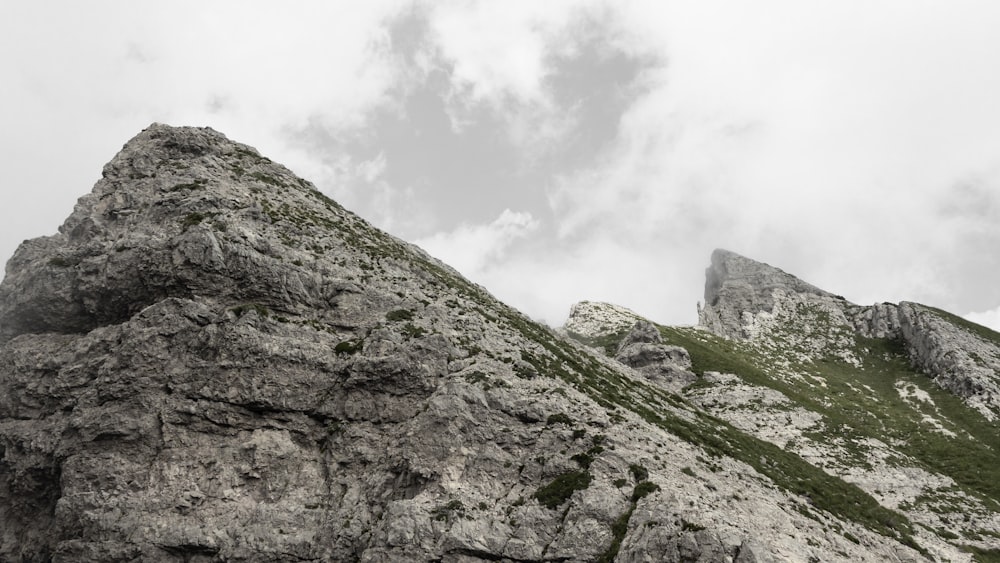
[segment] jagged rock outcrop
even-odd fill
[[[991,421],[1000,415],[1000,336],[987,329],[982,332],[969,329],[964,321],[916,303],[884,303],[862,307],[815,287],[771,266],[722,249],[713,252],[710,267],[706,270],[705,304],[699,311],[699,322],[714,333],[727,338],[757,341],[766,346],[775,343],[768,336],[777,326],[786,340],[778,344],[796,347],[812,346],[803,350],[803,359],[815,359],[832,353],[857,364],[855,349],[860,348],[855,336],[882,339],[897,339],[904,343],[913,365],[924,372],[943,388],[961,397]],[[798,334],[782,329],[793,319],[803,320],[805,309],[812,315],[821,314],[825,338],[816,338],[812,328],[804,327]]]
[[[664,344],[658,329],[649,321],[638,321],[622,342],[615,356],[616,360],[640,372],[649,379],[670,389],[678,390],[698,379],[691,370],[692,365],[690,356],[684,348]]]
[[[629,365],[640,365],[625,349],[666,343],[688,350],[699,366],[696,384],[672,389],[720,419],[866,491],[882,505],[902,512],[922,529],[920,540],[931,558],[950,561],[970,560],[969,550],[976,550],[988,557],[1000,552],[995,530],[999,529],[1000,461],[996,448],[997,347],[1000,335],[942,311],[913,303],[859,306],[797,280],[781,271],[725,251],[716,251],[706,285],[707,306],[701,318],[709,327],[667,327],[640,320],[631,333],[571,334]],[[601,316],[601,308],[614,312],[614,305],[592,303],[587,306],[589,317]]]
[[[567,320],[562,328],[566,332],[573,334],[585,335],[592,338],[605,336],[629,330],[636,322],[642,319],[638,314],[624,307],[608,303],[582,301],[573,305]]]
[[[210,129],[176,128],[155,124],[127,143],[56,234],[24,243],[8,263],[0,303],[0,560],[75,562],[98,561],[597,561],[781,560],[910,561],[919,557],[907,524],[873,508],[861,515],[803,497],[803,479],[821,483],[827,478],[778,450],[770,449],[608,360],[539,326],[421,251],[371,227],[274,162]],[[840,492],[867,503],[870,499],[849,486]]]
[[[933,378],[938,385],[964,399],[967,403],[992,421],[1000,415],[1000,335],[982,327],[977,330],[970,329],[971,324],[955,317],[948,318],[945,313],[933,310],[915,303],[903,302],[897,308],[897,317],[899,321],[898,335],[906,344],[914,364]]]
[[[795,295],[805,299],[813,299],[819,301],[842,299],[813,286],[777,268],[744,257],[731,251],[716,248],[711,257],[711,265],[707,269],[704,295],[705,301],[699,311],[699,322],[717,334],[732,338],[746,338],[752,335],[747,332],[748,317],[760,312],[772,313],[777,295]]]

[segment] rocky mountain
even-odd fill
[[[0,561],[356,561],[527,562],[588,561],[966,561],[998,556],[997,433],[994,396],[995,334],[914,303],[860,308],[730,252],[714,256],[701,328],[662,327],[622,308],[593,303],[576,307],[564,333],[538,325],[417,248],[375,229],[278,164],[214,131],[154,124],[126,144],[55,235],[24,242],[9,262],[0,290]]]
[[[751,341],[768,339],[778,332],[787,332],[787,324],[804,310],[825,312],[830,318],[829,328],[843,332],[839,338],[823,341],[827,348],[847,361],[859,362],[851,350],[857,346],[857,337],[896,340],[905,348],[913,367],[932,377],[938,385],[960,397],[989,420],[996,420],[1000,412],[1000,334],[940,310],[914,303],[884,303],[871,306],[859,306],[814,287],[778,269],[723,250],[716,250],[706,274],[705,305],[699,312],[699,322],[720,336]]]
[[[689,351],[691,369],[700,379],[681,388],[681,396],[730,424],[864,490],[885,507],[898,511],[919,527],[975,555],[979,561],[1000,558],[1000,427],[997,423],[997,385],[1000,381],[1000,334],[940,310],[913,303],[858,306],[775,268],[725,250],[716,250],[706,273],[705,300],[698,327],[657,327],[663,344]],[[631,331],[621,328],[635,314],[623,315],[621,307],[589,302],[572,310],[569,334],[614,356],[615,346],[628,345],[637,330],[648,333],[649,320],[640,320]],[[664,359],[664,370],[678,370],[677,362]],[[604,326],[583,321],[603,318]]]

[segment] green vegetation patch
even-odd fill
[[[618,332],[607,334],[602,336],[592,337],[584,336],[570,331],[568,333],[570,337],[588,346],[601,350],[609,357],[614,357],[620,344],[630,331],[626,329]]]
[[[556,477],[553,481],[537,490],[533,495],[542,505],[550,509],[555,509],[567,501],[575,491],[587,489],[591,483],[592,477],[590,473],[583,470],[564,473]]]
[[[743,432],[729,424],[694,407],[681,397],[641,381],[623,377],[588,358],[566,354],[564,350],[558,350],[562,369],[548,364],[544,373],[565,379],[610,410],[625,408],[680,438],[702,448],[712,456],[728,456],[746,463],[784,489],[794,494],[807,497],[817,507],[841,518],[859,523],[876,532],[923,551],[913,539],[913,526],[904,515],[884,507],[863,490],[823,471],[794,454]],[[737,348],[736,344],[695,329],[660,328],[666,342],[687,348],[697,372],[714,371],[740,374],[753,383],[773,381],[764,371],[756,367],[758,358]],[[566,374],[565,364],[574,367],[577,374]],[[668,405],[686,412],[685,417],[664,406]]]
[[[661,490],[659,486],[649,481],[642,481],[636,485],[631,496],[631,500],[635,502],[648,495],[656,491]]]
[[[555,413],[548,416],[546,422],[547,425],[562,424],[568,425],[572,425],[573,421],[571,417],[564,413]]]
[[[939,317],[997,346],[1000,346],[1000,333],[989,328],[978,324],[943,310],[925,305],[919,305],[923,308],[932,312]]]
[[[628,510],[620,515],[612,525],[612,532],[613,538],[612,542],[606,550],[597,560],[600,563],[612,563],[616,557],[620,549],[621,544],[628,530],[628,524],[633,514],[639,500],[651,493],[659,490],[659,486],[649,481],[643,481],[636,485],[630,497],[630,504]]]
[[[203,213],[199,212],[193,212],[184,216],[181,220],[181,225],[185,230],[188,228],[199,224],[206,220],[219,215],[215,212],[207,212]]]
[[[991,549],[985,549],[973,546],[961,546],[962,550],[973,555],[974,561],[981,563],[1000,563],[1000,549],[995,548]]]
[[[231,310],[237,317],[241,317],[246,314],[252,311],[257,313],[260,317],[265,318],[270,317],[270,311],[263,305],[256,303],[251,303],[249,304],[244,304],[231,308]]]
[[[434,520],[443,521],[449,521],[454,517],[460,517],[465,515],[465,509],[463,503],[456,499],[447,503],[447,504],[436,507],[431,513]]]
[[[336,354],[341,355],[353,355],[363,350],[363,342],[360,340],[347,340],[337,344],[334,349]]]
[[[56,256],[49,259],[48,263],[53,266],[61,268],[65,268],[74,266],[80,263],[80,259],[76,257],[71,257],[69,258],[60,256]]]
[[[390,311],[386,314],[386,319],[391,322],[410,321],[414,320],[414,315],[412,311],[404,309],[398,309]]]

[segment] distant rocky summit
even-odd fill
[[[717,334],[731,338],[752,338],[755,316],[761,313],[773,314],[776,304],[789,295],[798,300],[826,302],[840,299],[774,267],[744,257],[731,251],[717,249],[712,253],[710,266],[706,271],[706,278],[703,307],[699,311],[699,322]]]
[[[775,327],[787,326],[787,318],[803,308],[822,310],[837,326],[852,328],[861,337],[898,339],[905,347],[914,366],[933,378],[937,384],[959,396],[991,421],[1000,416],[1000,343],[995,332],[939,310],[906,301],[897,305],[886,303],[869,306],[859,306],[817,288],[778,269],[725,250],[715,250],[706,274],[705,305],[699,311],[700,323],[715,333],[728,338],[754,340]],[[848,334],[835,344],[842,352],[854,345],[852,334]]]
[[[282,166],[213,130],[154,124],[127,143],[55,235],[24,242],[10,260],[0,290],[0,561],[108,562],[159,561],[567,562],[968,561],[1000,554],[998,430],[994,420],[997,349],[993,333],[916,304],[857,307],[770,267],[722,251],[713,256],[702,319],[707,328],[663,327],[621,307],[596,303],[578,305],[562,333],[540,326],[421,250],[370,226]]]

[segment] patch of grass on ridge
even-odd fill
[[[677,395],[622,375],[604,365],[591,355],[563,341],[549,330],[496,300],[488,292],[435,261],[411,249],[404,243],[370,225],[367,221],[348,212],[342,217],[337,216],[331,203],[327,203],[325,213],[282,206],[277,209],[264,209],[276,218],[308,227],[321,227],[335,232],[351,247],[376,259],[394,259],[409,263],[414,270],[420,270],[479,305],[473,308],[488,319],[508,326],[539,346],[544,353],[528,354],[531,362],[541,375],[560,379],[589,395],[596,402],[610,411],[627,409],[669,432],[717,456],[728,456],[743,461],[771,479],[775,484],[793,493],[807,496],[816,507],[844,519],[857,522],[875,531],[923,551],[912,539],[912,526],[903,515],[883,507],[862,490],[809,464],[797,456],[751,436],[716,418],[702,412]],[[688,351],[699,358],[696,369],[729,371],[726,357],[711,359],[708,354]],[[568,476],[554,488],[561,493],[583,483],[583,475]],[[693,421],[665,409],[649,407],[651,403],[668,404],[692,413]],[[740,360],[741,371],[749,371],[752,365]],[[561,494],[553,495],[551,499],[543,492],[542,497],[553,503]]]
[[[922,552],[926,551],[913,540],[913,526],[904,515],[884,507],[863,490],[810,464],[799,457],[741,431],[728,423],[694,408],[683,398],[637,380],[622,377],[595,360],[580,354],[533,323],[517,325],[527,338],[539,343],[556,356],[556,363],[536,357],[540,373],[561,378],[579,389],[610,410],[621,408],[627,409],[680,438],[702,448],[714,456],[728,456],[742,461],[768,477],[778,486],[794,494],[805,496],[815,506],[845,520],[857,522],[880,534],[893,538]],[[699,357],[701,370],[733,372],[733,366],[745,370],[752,369],[764,377],[748,360],[735,355],[716,355],[711,353],[711,347],[693,338],[684,338],[700,352],[691,352],[692,358]],[[693,421],[665,409],[655,409],[649,405],[654,401],[661,401],[684,409],[692,415]]]
[[[1000,428],[963,404],[960,399],[934,385],[929,378],[911,368],[903,343],[894,340],[856,337],[858,348],[855,352],[865,364],[861,369],[839,360],[826,359],[801,368],[824,379],[827,387],[817,394],[817,387],[770,376],[757,366],[773,364],[776,359],[747,349],[738,342],[727,340],[695,329],[659,327],[665,341],[685,348],[690,352],[695,372],[715,371],[737,374],[747,382],[780,391],[796,403],[823,415],[831,438],[853,437],[845,445],[849,450],[860,439],[870,437],[888,443],[922,463],[930,470],[949,476],[966,490],[998,509],[1000,498]],[[936,408],[918,402],[916,408],[900,397],[895,385],[901,381],[915,386],[930,396]],[[957,436],[951,437],[932,430],[923,421],[923,416],[933,416],[956,426]],[[875,397],[859,392],[858,388],[875,391]]]
[[[629,332],[629,329],[597,337],[590,337],[582,335],[569,331],[569,336],[575,340],[584,344],[602,351],[609,357],[614,357],[617,351],[619,345]]]
[[[918,305],[921,307],[932,312],[940,318],[968,331],[999,347],[1000,345],[1000,333],[989,328],[943,310],[934,307],[923,305]]]

